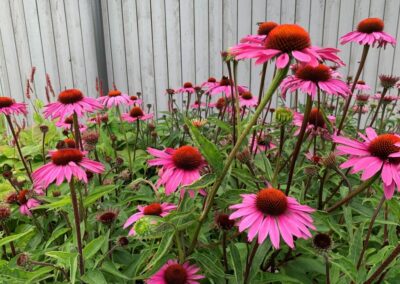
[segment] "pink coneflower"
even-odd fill
[[[270,141],[272,140],[266,136],[262,135],[260,138],[258,134],[257,133],[257,137],[255,143],[253,143],[253,146],[252,153],[258,154],[256,153],[264,153],[268,151],[268,150],[275,149],[276,147],[276,145]],[[252,140],[251,138],[249,141],[249,148],[251,148]]]
[[[73,129],[73,119],[72,115],[71,115],[62,120],[63,119],[61,119],[55,123],[56,126],[60,128],[62,128],[66,130],[70,130]],[[87,130],[87,128],[84,124],[78,123],[80,132],[83,132]]]
[[[278,24],[274,22],[270,21],[272,22],[265,22],[259,23],[258,28],[257,35],[248,35],[241,39],[240,42],[243,43],[260,43],[264,42],[266,38],[272,29],[278,26]]]
[[[138,106],[134,106],[130,111],[131,112],[122,114],[122,119],[126,121],[131,123],[136,121],[138,120],[142,120],[142,121],[151,119],[153,118],[153,114],[145,114],[142,109]]]
[[[232,93],[232,88],[234,92],[235,91],[234,82],[224,75],[221,80],[213,87],[206,91],[207,94],[213,95],[223,93],[228,97],[231,97]],[[244,86],[238,85],[237,86],[238,92],[240,93],[247,92],[248,88]]]
[[[257,106],[258,102],[258,100],[254,95],[253,97],[252,93],[247,91],[248,92],[243,92],[239,98],[239,103],[240,107],[252,107]]]
[[[361,113],[363,114],[368,112],[368,107],[366,106],[356,105],[352,107],[352,110],[356,113],[362,112]]]
[[[365,81],[360,80],[358,81],[357,82],[355,88],[357,90],[363,91],[367,91],[371,89],[371,87],[365,83]]]
[[[144,282],[148,284],[193,284],[200,283],[199,280],[205,278],[203,275],[197,274],[200,269],[194,265],[190,265],[190,263],[186,261],[183,265],[179,264],[177,260],[168,260],[166,264],[162,266],[160,270]]]
[[[22,114],[26,115],[27,113],[26,104],[24,103],[16,103],[12,98],[6,97],[0,97],[0,113],[2,113],[6,115],[18,114]]]
[[[42,186],[46,189],[52,182],[56,181],[56,185],[60,185],[65,179],[70,183],[72,176],[86,183],[88,182],[87,175],[85,169],[95,173],[100,173],[104,171],[104,166],[100,163],[89,159],[85,156],[86,152],[82,152],[77,149],[66,148],[53,151],[50,151],[51,157],[51,162],[39,168],[32,173],[34,183]]]
[[[370,97],[368,94],[360,94],[356,95],[356,102],[359,104],[366,104],[368,101]]]
[[[193,84],[190,82],[185,82],[183,86],[184,87],[178,88],[179,89],[175,90],[175,93],[195,93],[195,89],[193,88]]]
[[[378,47],[385,47],[389,43],[395,46],[396,42],[395,38],[388,34],[383,31],[384,27],[384,22],[379,18],[367,18],[358,23],[357,30],[350,32],[345,35],[341,37],[340,44],[345,44],[349,42],[353,42],[357,43],[361,45],[370,45],[374,46],[376,43]]]
[[[331,69],[327,66],[322,64],[320,64],[314,67],[310,65],[298,66],[296,67],[294,75],[290,75],[283,80],[280,86],[282,92],[282,96],[285,98],[287,90],[291,92],[298,90],[309,95],[313,98],[315,97],[319,89],[323,91],[328,94],[335,95],[347,96],[350,92],[350,91],[346,83],[338,79],[333,78]]]
[[[44,112],[45,119],[49,117],[53,119],[58,118],[63,121],[67,117],[76,113],[77,117],[82,117],[84,114],[94,112],[95,110],[102,109],[102,106],[93,98],[89,98],[84,96],[80,90],[76,89],[68,89],[61,92],[58,97],[58,102],[50,103],[43,108],[45,108]]]
[[[382,100],[383,100],[383,103],[390,103],[399,99],[400,99],[400,98],[396,96],[386,95],[385,95]],[[380,93],[378,93],[374,95],[373,94],[372,98],[378,100],[380,100],[382,96],[382,94]]]
[[[132,95],[134,96],[130,96],[129,99],[130,99],[129,101],[129,105],[138,105],[142,104],[142,100],[137,97],[138,96]]]
[[[96,99],[99,101],[99,102],[108,108],[111,108],[112,106],[127,105],[132,104],[130,98],[127,94],[123,94],[121,91],[117,90],[110,90],[107,96],[102,96]]]
[[[31,197],[32,193],[28,190],[20,190],[17,196],[17,202],[19,205],[19,210],[21,214],[29,216],[32,216],[32,214],[30,210],[40,205],[40,202],[37,200]]]
[[[202,102],[198,103],[200,102],[196,100],[190,107],[193,109],[200,109],[202,107],[206,107],[206,103]]]
[[[88,123],[95,123],[100,125],[102,123],[107,123],[108,121],[108,114],[104,113],[106,114],[96,114],[96,116],[94,116],[88,119]]]
[[[345,65],[336,54],[340,50],[332,48],[322,48],[311,46],[311,41],[308,33],[301,26],[294,24],[282,24],[284,25],[279,25],[270,31],[265,41],[260,43],[256,42],[242,43],[231,48],[230,51],[236,60],[245,59],[256,59],[256,64],[262,64],[272,59],[276,59],[276,64],[277,68],[281,69],[287,66],[290,62],[291,57],[295,58],[298,62],[307,63],[316,66],[319,61],[327,60],[332,61],[339,65]]]
[[[210,102],[209,107],[215,108],[214,107],[218,109],[220,111],[222,111],[226,106],[229,102],[225,97],[223,97],[219,98],[215,103],[211,103]]]
[[[204,166],[206,164],[201,154],[197,148],[187,145],[179,147],[178,149],[167,148],[164,150],[159,150],[149,147],[147,150],[150,154],[156,157],[156,159],[149,160],[148,163],[151,166],[163,166],[159,173],[160,177],[156,185],[159,186],[164,185],[166,194],[169,195],[176,191],[179,186],[189,185],[200,178],[200,171]]]
[[[213,87],[217,85],[218,84],[216,79],[214,77],[210,77],[207,81],[202,83],[201,86],[202,87],[208,89]]]
[[[309,120],[307,124],[306,131],[309,132],[314,135],[319,134],[327,134],[326,132],[327,130],[323,114],[322,113],[318,108],[312,108],[311,112],[310,113]],[[294,125],[299,127],[295,133],[294,134],[294,135],[298,135],[300,131],[300,128],[302,124],[304,117],[305,116],[301,113],[295,112],[294,115],[293,123]],[[334,123],[336,118],[333,116],[327,116],[328,120],[333,123]]]
[[[384,186],[384,192],[387,199],[392,198],[396,185],[399,192],[400,190],[400,136],[396,134],[384,134],[378,135],[373,128],[368,128],[365,130],[366,136],[359,134],[364,141],[362,142],[343,137],[344,136],[334,136],[333,139],[334,143],[342,144],[337,147],[339,155],[349,155],[349,159],[345,163],[341,164],[340,168],[348,168],[352,167],[352,173],[362,171],[361,180],[367,180],[379,172]]]
[[[170,212],[171,211],[176,209],[177,207],[176,205],[169,203],[152,203],[146,206],[138,205],[137,208],[139,211],[131,216],[127,219],[123,226],[124,229],[132,225],[137,221],[145,216],[156,216],[163,217],[167,216]],[[136,233],[133,226],[132,227],[129,232],[129,235],[135,235]]]
[[[310,207],[304,205],[300,205],[293,197],[288,197],[280,190],[272,188],[261,189],[257,194],[242,194],[243,202],[229,207],[236,211],[230,215],[230,219],[241,219],[237,224],[241,233],[248,228],[248,240],[251,242],[258,233],[258,244],[262,244],[268,235],[274,248],[280,249],[280,235],[289,247],[294,248],[293,236],[300,238],[306,239],[312,236],[308,228],[315,230],[310,213],[316,211]]]

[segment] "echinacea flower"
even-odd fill
[[[119,214],[119,210],[110,208],[112,209],[108,209],[101,212],[96,215],[96,220],[100,222],[105,225],[111,225],[117,218]]]
[[[213,103],[211,103],[210,102],[209,107],[215,108],[214,107],[218,109],[220,111],[221,111],[226,107],[229,102],[229,100],[224,97],[222,97],[218,99],[217,102]]]
[[[318,110],[318,108],[312,108],[311,112],[310,113],[309,120],[307,124],[306,131],[312,133],[310,134],[316,135],[317,133],[326,134],[326,130],[327,130],[323,114],[322,114],[321,110]],[[301,113],[295,112],[294,115],[293,125],[300,127],[297,130],[294,134],[296,136],[299,134],[300,130],[304,117],[305,116]],[[327,118],[332,124],[336,119],[334,116],[329,115]]]
[[[329,60],[339,65],[345,65],[336,54],[340,51],[338,49],[330,48],[320,48],[311,45],[311,41],[308,32],[298,25],[294,24],[284,24],[277,26],[271,30],[266,38],[264,42],[254,42],[242,43],[231,48],[230,51],[236,60],[245,59],[256,59],[255,64],[262,64],[270,60],[275,59],[277,68],[281,69],[286,67],[290,62],[291,57],[302,63],[309,64],[314,66],[318,65],[319,61]]]
[[[138,105],[142,104],[142,100],[139,98],[137,97],[139,96],[132,95],[134,96],[130,96],[129,99],[130,99],[129,101],[129,105]]]
[[[56,126],[65,130],[72,130],[73,128],[73,116],[71,115],[62,120],[63,119],[61,119],[55,123]],[[87,127],[85,125],[78,122],[79,127],[79,131],[82,132],[86,131],[87,129]]]
[[[62,121],[69,116],[75,113],[78,117],[82,117],[85,114],[93,112],[96,110],[102,109],[102,106],[93,98],[85,97],[80,90],[76,89],[68,89],[61,92],[58,97],[58,102],[50,103],[44,107],[44,117],[46,118],[50,117],[52,119],[58,118]]]
[[[127,219],[123,226],[124,229],[132,225],[137,221],[145,216],[154,216],[163,217],[167,216],[170,212],[171,211],[176,209],[177,207],[176,205],[169,203],[152,203],[146,206],[138,205],[137,208],[139,211],[131,216]],[[136,233],[133,226],[129,232],[129,235],[135,235]]]
[[[371,89],[371,88],[368,84],[367,85],[365,81],[360,80],[356,82],[355,89],[361,91],[367,91]]]
[[[258,243],[261,244],[264,242],[268,235],[274,248],[280,249],[280,237],[282,237],[285,243],[293,249],[294,243],[293,237],[306,239],[312,236],[308,228],[315,230],[310,214],[316,210],[308,206],[300,205],[295,198],[286,196],[282,191],[274,188],[261,189],[257,194],[241,194],[243,199],[242,203],[230,206],[230,209],[237,210],[230,215],[230,219],[241,219],[236,224],[239,228],[239,232],[242,232],[248,228],[248,240],[251,241],[258,235]]]
[[[400,77],[398,77],[390,75],[385,75],[381,74],[383,75],[379,75],[379,78],[381,86],[386,89],[390,89],[396,86],[396,83],[399,81]]]
[[[168,260],[167,263],[162,266],[158,272],[145,281],[146,284],[193,284],[200,283],[199,280],[205,278],[203,275],[198,274],[200,269],[195,265],[191,265],[188,261],[183,264],[179,264],[177,260]]]
[[[121,115],[121,116],[123,120],[131,123],[134,122],[138,120],[142,120],[142,121],[146,120],[151,119],[153,118],[153,114],[145,114],[142,109],[138,106],[134,106],[130,111],[129,113],[125,113]]]
[[[254,154],[260,153],[264,153],[268,151],[269,150],[276,148],[276,145],[273,143],[272,142],[270,137],[265,135],[263,135],[260,137],[258,133],[254,143],[253,144],[252,153],[256,153]],[[252,139],[250,139],[249,141],[249,145],[251,148],[252,143]]]
[[[389,133],[378,135],[373,128],[367,128],[365,131],[367,136],[359,134],[364,141],[362,142],[341,136],[333,136],[333,142],[340,144],[337,148],[339,155],[349,155],[349,159],[340,166],[342,168],[348,168],[352,167],[351,173],[356,173],[362,171],[361,179],[366,180],[379,173],[384,185],[384,192],[386,199],[391,199],[394,193],[395,187],[400,191],[400,136],[396,134],[389,134]]]
[[[285,78],[282,82],[280,86],[282,92],[282,96],[285,98],[287,91],[293,92],[298,90],[309,95],[313,98],[317,95],[318,89],[328,94],[335,95],[347,96],[350,92],[348,85],[344,82],[338,79],[333,78],[331,69],[327,66],[322,64],[315,66],[307,65],[301,66],[297,66],[294,75],[290,75]]]
[[[366,18],[358,23],[357,30],[350,32],[345,35],[341,37],[340,42],[341,44],[345,44],[349,42],[353,42],[357,43],[361,45],[368,45],[373,46],[377,43],[377,47],[385,47],[388,43],[394,46],[396,42],[395,38],[383,31],[384,27],[384,23],[382,19],[378,18]]]
[[[239,41],[242,43],[262,43],[266,38],[272,29],[278,26],[278,24],[274,22],[270,21],[268,22],[263,22],[258,24],[258,26],[257,35],[253,35],[251,34],[246,36]]]
[[[15,102],[15,100],[9,97],[0,97],[0,113],[2,113],[6,115],[19,114],[27,114],[26,104],[24,103],[19,103]]]
[[[382,99],[382,94],[383,93],[378,93],[374,95],[373,94],[372,98],[377,100],[381,100],[381,97],[383,103],[387,104],[397,100],[400,99],[400,98],[396,96],[387,95],[386,94]]]
[[[253,97],[252,93],[247,91],[242,93],[239,98],[239,103],[240,107],[252,107],[257,106],[258,102],[258,100],[254,95]]]
[[[178,88],[179,89],[175,90],[175,93],[195,93],[195,89],[193,88],[193,84],[190,82],[185,82],[183,86],[184,87]]]
[[[164,184],[166,194],[169,195],[176,191],[179,186],[189,185],[200,178],[200,171],[206,164],[201,154],[197,148],[187,145],[179,147],[178,149],[167,148],[164,150],[159,150],[152,148],[147,148],[148,153],[157,158],[148,161],[149,166],[162,166],[162,168],[159,172],[159,179],[157,183],[158,187]]]
[[[367,113],[369,109],[368,108],[367,106],[356,105],[352,107],[352,110],[356,113],[363,113],[361,114]]]
[[[110,90],[107,96],[102,96],[96,99],[99,101],[99,102],[108,108],[110,108],[114,106],[124,105],[128,105],[132,104],[130,97],[126,94],[122,93],[120,90]]]
[[[207,81],[202,83],[201,86],[202,87],[208,89],[215,86],[217,84],[217,80],[213,77],[210,77]]]
[[[22,190],[18,192],[17,198],[17,202],[19,205],[19,210],[21,214],[29,216],[32,216],[32,214],[30,210],[40,205],[40,202],[32,197],[32,192],[28,190]]]
[[[100,173],[104,171],[104,165],[96,161],[93,161],[85,157],[86,152],[83,152],[77,149],[66,148],[53,151],[50,151],[51,161],[45,165],[39,168],[32,173],[33,182],[46,188],[53,182],[55,181],[56,185],[60,185],[64,180],[71,181],[72,177],[87,183],[88,179],[85,170],[95,173]]]
[[[202,107],[206,107],[206,103],[202,102],[200,102],[196,100],[190,107],[193,109],[200,109]]]
[[[213,87],[212,87],[206,91],[206,93],[212,95],[224,93],[227,97],[232,97],[232,89],[235,93],[235,89],[234,82],[224,75],[221,80]],[[241,93],[248,91],[248,88],[244,86],[238,85],[237,86],[238,92]]]

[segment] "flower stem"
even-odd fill
[[[82,140],[81,139],[79,125],[77,114],[74,111],[73,118],[73,124],[75,135],[75,144],[77,149],[79,149],[83,150]]]
[[[327,213],[329,213],[333,211],[345,203],[346,203],[352,199],[355,196],[367,189],[378,177],[380,173],[379,171],[379,173],[367,180],[362,183],[358,188],[351,192],[344,198],[326,210]]]
[[[381,134],[385,127],[384,126],[385,122],[384,120],[384,116],[387,104],[384,104],[382,108],[381,117],[379,127],[378,133]]]
[[[46,132],[43,132],[42,139],[42,152],[43,162],[44,166],[46,164],[45,149],[45,142]]]
[[[197,243],[197,239],[201,228],[206,219],[209,212],[211,208],[216,194],[225,177],[228,172],[230,167],[236,156],[243,142],[246,137],[250,132],[252,128],[256,123],[259,117],[267,104],[270,100],[279,85],[286,75],[288,71],[288,67],[283,69],[279,69],[264,97],[261,101],[256,110],[254,114],[251,118],[241,134],[238,139],[238,140],[227,158],[226,162],[217,179],[210,190],[208,196],[208,200],[199,218],[198,223],[193,236],[192,242],[189,248],[189,254],[193,251]]]
[[[244,276],[244,281],[243,283],[247,284],[249,279],[251,267],[256,253],[259,247],[257,240],[256,240],[254,244],[253,248],[246,264],[246,268]]]
[[[325,268],[326,274],[326,282],[324,283],[329,284],[330,284],[330,272],[329,265],[330,267],[329,259],[328,255],[326,255],[324,256],[325,260],[325,264],[326,270]]]
[[[79,257],[79,265],[80,275],[83,275],[85,271],[84,270],[84,263],[82,247],[81,233],[80,226],[80,218],[78,204],[75,188],[74,181],[73,177],[69,183],[69,185],[71,193],[71,200],[73,208],[75,222],[76,232],[77,242],[77,246]]]
[[[363,258],[365,252],[368,247],[369,241],[375,221],[379,212],[383,205],[386,198],[383,194],[382,197],[373,214],[369,223],[369,225],[367,233],[365,240],[363,244],[363,247],[360,254],[357,265],[357,271],[360,268]]]
[[[130,171],[132,172],[133,168],[132,165],[131,152],[129,147],[127,135],[124,128],[124,121],[122,119],[121,113],[118,105],[117,107],[117,112],[120,119],[121,124],[120,124],[122,132],[123,132],[128,154],[129,166]]]
[[[389,89],[385,88],[383,90],[379,101],[374,114],[371,121],[369,126],[372,127],[374,124],[379,112],[379,110],[383,102],[384,97],[386,94],[388,90]]]
[[[134,146],[133,161],[135,161],[136,155],[137,146],[139,134],[140,128],[140,122],[138,118],[136,122],[137,122],[136,134]]]
[[[235,93],[234,90],[235,88],[233,84],[233,79],[232,70],[231,66],[230,61],[228,61],[226,62],[230,81],[231,94],[232,112],[232,119],[233,133],[233,137],[232,141],[234,146],[236,144],[237,130],[239,120],[238,118],[240,115],[237,108],[236,107],[236,102],[237,98]]]
[[[19,144],[18,138],[15,132],[15,130],[12,123],[11,118],[9,115],[6,115],[6,119],[8,123],[14,139],[15,144],[21,160],[28,176],[31,182],[33,182],[31,175],[31,172],[28,166],[22,153],[21,148]]]
[[[10,236],[10,232],[4,220],[3,222],[2,220],[1,225],[2,229],[3,229],[5,237],[6,236]],[[13,258],[14,257],[16,256],[16,252],[15,248],[14,243],[12,240],[10,243],[10,247]]]
[[[227,237],[226,232],[227,231],[223,230],[222,235],[222,242],[221,242],[223,254],[223,261],[224,265],[225,273],[228,273],[229,267],[228,268],[227,253],[226,245]]]
[[[290,194],[290,189],[294,172],[296,161],[298,157],[300,151],[304,136],[307,126],[312,106],[312,99],[310,95],[307,95],[307,97],[304,115],[303,120],[298,138],[293,154],[292,160],[290,166],[289,174],[287,184],[286,191],[286,195]]]

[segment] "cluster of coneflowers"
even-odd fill
[[[397,77],[380,75],[382,91],[375,95],[368,94],[370,87],[360,79],[370,48],[380,48],[395,44],[395,39],[383,31],[383,20],[371,17],[360,22],[356,30],[341,37],[341,44],[351,42],[363,45],[363,51],[355,77],[343,82],[340,68],[346,64],[340,59],[338,49],[314,46],[307,31],[295,24],[259,23],[258,35],[248,35],[222,55],[229,74],[219,80],[212,78],[196,87],[188,81],[179,89],[167,89],[169,120],[164,117],[171,132],[181,132],[176,148],[162,148],[162,142],[157,143],[156,120],[150,110],[144,110],[142,97],[126,95],[115,88],[96,99],[85,96],[79,89],[69,89],[61,92],[56,101],[44,106],[44,118],[52,120],[68,136],[46,154],[43,147],[43,166],[32,170],[22,153],[20,144],[11,117],[27,113],[27,106],[7,97],[0,97],[0,112],[5,116],[21,160],[31,184],[30,190],[19,186],[8,169],[2,175],[16,190],[6,198],[7,204],[17,204],[21,214],[34,217],[35,211],[50,186],[68,183],[73,208],[80,274],[85,274],[81,226],[82,200],[78,200],[76,188],[89,183],[96,174],[100,184],[105,184],[107,175],[112,169],[100,161],[96,146],[99,135],[97,125],[105,124],[116,160],[120,157],[114,136],[107,124],[109,114],[115,113],[124,137],[127,156],[119,164],[125,163],[127,179],[140,177],[133,171],[137,160],[138,140],[143,131],[142,123],[146,123],[155,141],[148,140],[148,165],[157,169],[157,178],[154,187],[154,202],[136,205],[137,212],[125,220],[123,227],[129,236],[144,238],[151,228],[159,224],[158,220],[178,210],[185,198],[197,198],[203,202],[199,218],[189,236],[177,236],[177,259],[169,259],[157,272],[146,279],[146,283],[197,283],[205,277],[190,256],[199,246],[198,240],[211,212],[215,213],[218,226],[223,230],[223,248],[225,273],[229,273],[226,251],[227,232],[238,226],[238,235],[232,235],[231,241],[245,231],[252,247],[247,259],[243,277],[245,283],[250,283],[253,260],[260,245],[269,241],[278,254],[283,245],[293,250],[297,239],[308,239],[313,236],[311,231],[317,231],[312,215],[315,209],[307,205],[307,189],[315,176],[316,165],[323,165],[322,177],[318,179],[320,186],[316,208],[331,212],[368,188],[379,178],[382,182],[384,194],[376,212],[380,210],[385,199],[391,199],[396,189],[400,192],[400,146],[399,125],[386,123],[395,113],[399,94],[391,95],[390,91],[400,88]],[[238,162],[246,166],[254,176],[257,187],[244,190],[240,202],[219,209],[214,201],[228,177],[232,164]],[[247,87],[238,84],[237,65],[247,58],[262,66],[258,95],[254,95]],[[324,187],[331,170],[341,176],[349,189],[348,196],[325,208],[338,191],[333,189],[333,195],[327,197]],[[297,163],[303,164],[305,158],[312,165],[307,168],[307,181],[299,198],[294,197],[292,187]],[[261,155],[274,163],[273,175],[269,181],[257,175],[253,160],[256,155]],[[319,250],[327,251],[331,246],[332,240],[329,232],[317,232],[312,241]],[[289,96],[294,96],[293,107],[271,107],[272,97],[278,92],[282,104]],[[391,256],[367,281],[371,282],[382,274],[391,261],[400,253],[397,247]],[[0,208],[0,219],[5,232],[9,234],[5,221],[10,214],[9,206],[3,203]],[[117,210],[110,210],[97,218],[105,224],[112,223],[118,214]],[[227,149],[229,154],[217,163],[211,160],[222,153],[212,152],[211,144]],[[346,175],[359,172],[363,183],[352,189]],[[215,175],[212,183],[196,189],[190,187],[207,175]],[[274,77],[264,93],[267,68],[275,68]],[[352,113],[357,116],[357,128],[345,132]],[[371,232],[369,229],[356,269],[361,266]],[[279,128],[279,140],[270,135],[273,116]],[[264,261],[262,267],[264,271],[274,272],[273,261]],[[293,146],[284,145],[291,130],[296,140]],[[330,144],[332,153],[326,158],[318,155]],[[368,112],[369,107],[371,111],[365,121],[365,126],[361,127],[362,114]],[[132,131],[135,135],[132,149],[127,133]],[[346,161],[337,167],[337,156],[346,156]],[[294,147],[289,156],[284,155],[285,147]],[[362,140],[355,139],[350,131],[357,131]],[[299,94],[305,94],[305,105],[301,104]],[[178,203],[171,202],[169,196],[178,196]],[[210,133],[202,136],[201,131],[207,126]],[[285,171],[286,183],[278,182]],[[377,104],[369,104],[369,98],[377,99]],[[210,126],[213,119],[224,122]],[[327,271],[329,271],[329,260],[325,253]],[[375,213],[370,224],[371,229],[376,217]],[[186,123],[185,127],[181,126],[183,116]],[[47,130],[43,126],[42,130],[44,137]],[[16,253],[11,241],[12,254]],[[222,135],[228,129],[230,135]],[[349,169],[345,175],[341,169]]]

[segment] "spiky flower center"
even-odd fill
[[[357,84],[360,85],[365,85],[366,84],[365,81],[361,80],[357,81]]]
[[[360,21],[357,27],[357,31],[360,32],[369,34],[375,32],[382,32],[384,28],[384,23],[382,19],[378,18],[367,18],[361,21]]]
[[[275,49],[287,53],[295,50],[300,51],[311,46],[311,42],[308,32],[298,25],[294,24],[285,24],[283,25],[279,25],[271,30],[265,42],[265,47],[268,49]]]
[[[3,108],[12,106],[14,102],[13,99],[12,99],[8,97],[0,97],[0,108]]]
[[[323,116],[320,110],[317,109],[319,108],[313,108],[310,113],[309,119],[308,123],[314,125],[315,127],[319,127],[321,128],[325,127],[324,117]]]
[[[110,90],[108,94],[108,97],[117,97],[121,95],[121,91],[117,90]]]
[[[229,219],[229,215],[227,214],[222,213],[217,216],[217,223],[220,228],[224,230],[228,230],[232,229],[235,223],[235,221]]]
[[[221,85],[219,86],[229,86],[233,84],[232,79],[231,81],[228,77],[224,76],[223,75],[222,79],[221,79],[219,84]]]
[[[193,86],[191,82],[185,82],[183,87],[186,88],[193,88]]]
[[[208,81],[207,82],[211,83],[215,83],[216,81],[217,80],[213,77],[208,78]]]
[[[116,219],[118,215],[118,211],[110,210],[108,210],[98,215],[96,219],[100,222],[104,224],[109,225],[113,223]]]
[[[251,92],[243,92],[241,96],[243,98],[241,99],[247,100],[251,100],[253,96],[252,96]]]
[[[61,92],[58,97],[58,101],[63,104],[72,104],[80,101],[83,99],[83,95],[81,91],[77,89],[68,89]]]
[[[130,111],[130,116],[134,118],[141,117],[145,114],[144,113],[142,109],[138,106],[133,107]]]
[[[299,78],[306,81],[319,82],[323,82],[328,80],[331,78],[331,74],[330,69],[327,65],[320,64],[319,65],[315,67],[308,65],[301,67],[297,68],[296,71],[295,75]]]
[[[20,205],[26,204],[28,199],[27,198],[26,196],[29,192],[29,190],[22,190],[18,193],[17,200]]]
[[[400,147],[399,147],[394,144],[399,143],[400,143],[400,137],[393,134],[382,134],[373,139],[370,143],[368,147],[369,152],[374,156],[386,161],[387,160],[392,163],[396,164],[400,164],[400,157],[394,158],[390,158],[389,155],[400,152]]]
[[[258,35],[268,35],[271,31],[273,29],[278,26],[278,24],[274,22],[270,21],[271,22],[264,22],[259,24],[258,31]]]
[[[51,158],[52,162],[56,165],[66,165],[70,162],[78,163],[81,162],[84,156],[80,150],[76,149],[60,149],[52,153]]]
[[[327,234],[322,233],[318,233],[318,234],[314,236],[313,241],[314,246],[319,249],[324,250],[328,250],[331,246],[332,242],[330,236]]]
[[[360,95],[356,95],[356,100],[362,102],[367,102],[369,98],[369,95],[365,94],[358,94]]]
[[[134,101],[138,99],[138,97],[133,95],[134,96],[130,96],[130,100]]]
[[[188,277],[187,273],[185,269],[182,265],[178,264],[173,264],[168,266],[164,273],[164,279],[167,284],[185,284]]]
[[[74,140],[70,138],[67,138],[63,140],[65,144],[66,147],[69,148],[76,148],[76,144]]]
[[[278,216],[283,214],[287,209],[288,205],[288,201],[286,195],[281,191],[277,189],[271,188],[266,188],[268,189],[263,189],[258,192],[256,199],[256,206],[258,210],[267,215]]]
[[[160,203],[152,203],[144,208],[144,215],[160,216],[162,212],[162,208]]]
[[[177,168],[190,171],[199,168],[202,163],[202,157],[200,153],[197,148],[190,146],[186,145],[179,148],[173,153],[172,158],[174,164]]]
[[[225,98],[222,98],[218,99],[218,100],[216,104],[216,108],[220,110],[224,108],[226,104],[226,102]]]

